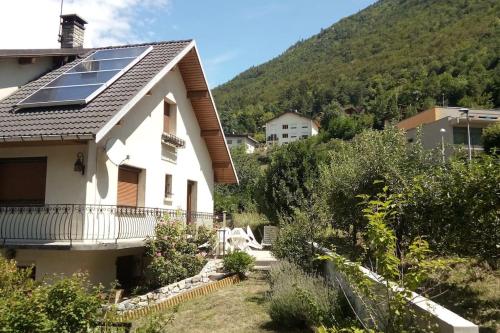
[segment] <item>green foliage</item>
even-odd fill
[[[271,249],[272,254],[278,259],[288,261],[300,267],[307,272],[311,272],[315,271],[316,266],[314,261],[317,254],[312,242],[317,242],[322,235],[321,224],[308,219],[304,214],[298,212],[294,217],[287,221],[281,221],[279,234]]]
[[[398,248],[397,238],[395,232],[391,227],[399,217],[400,207],[405,204],[400,194],[388,194],[388,187],[384,186],[381,192],[374,197],[362,196],[364,208],[363,212],[368,224],[365,236],[368,249],[365,262],[371,262],[371,269],[389,283],[375,283],[367,276],[360,273],[360,265],[348,262],[337,254],[321,257],[333,262],[339,270],[343,272],[355,292],[364,299],[365,309],[374,326],[386,332],[420,332],[427,319],[416,313],[414,308],[408,305],[408,300],[412,298],[412,293],[427,280],[431,273],[445,270],[452,261],[432,258],[428,243],[421,238],[416,238],[407,246]],[[430,323],[426,331],[431,331],[435,329]]]
[[[264,122],[284,110],[295,109],[306,115],[313,116],[325,114],[331,111],[354,107],[374,116],[375,127],[380,128],[385,120],[395,120],[412,115],[416,112],[442,102],[443,98],[445,105],[475,107],[500,107],[500,76],[498,20],[500,13],[500,4],[494,0],[432,0],[428,1],[410,0],[381,0],[358,13],[334,24],[309,39],[297,42],[281,55],[264,64],[250,68],[227,83],[214,89],[214,96],[226,131],[258,133]]]
[[[174,320],[175,316],[175,312],[177,311],[177,306],[174,310],[174,313],[169,314],[161,313],[156,313],[152,315],[147,317],[144,323],[142,323],[139,327],[134,330],[135,333],[167,333],[168,331],[167,326]]]
[[[482,142],[485,152],[491,154],[500,154],[500,123],[496,123],[491,125],[485,128],[482,133]]]
[[[231,149],[231,154],[239,180],[239,184],[227,185],[216,185],[214,194],[215,210],[220,212],[225,211],[229,213],[245,211],[256,211],[256,199],[258,192],[257,183],[261,176],[261,168],[259,163],[255,154],[247,154],[243,146],[239,146]]]
[[[188,237],[187,228],[183,222],[173,221],[160,221],[155,228],[155,236],[146,240],[146,253],[152,260],[145,270],[150,288],[156,288],[167,285],[194,275],[198,274],[206,261],[203,255],[198,253],[196,238]]]
[[[99,289],[93,288],[87,278],[84,274],[74,274],[71,278],[59,279],[48,289],[45,301],[45,311],[49,320],[53,322],[54,332],[63,333],[83,333],[87,332],[89,327],[95,327],[96,321],[100,318],[101,300],[99,297]]]
[[[62,333],[85,332],[94,327],[98,319],[102,316],[100,290],[91,286],[84,274],[77,274],[69,278],[56,278],[52,284],[36,282],[29,278],[29,270],[18,270],[14,261],[10,261],[0,258],[0,304],[0,325],[2,332],[47,332]]]
[[[271,289],[269,295],[270,300],[269,313],[273,321],[283,327],[293,328],[304,327],[310,327],[311,325],[330,324],[335,320],[335,311],[336,291],[331,288],[323,279],[306,273],[297,266],[286,261],[283,261],[271,267],[270,274],[270,281]]]
[[[236,250],[224,256],[223,261],[223,268],[225,272],[233,273],[237,273],[240,277],[244,277],[246,272],[247,272],[252,268],[255,263],[255,259],[250,255],[245,252]]]
[[[297,209],[305,211],[309,211],[318,202],[321,185],[319,178],[319,171],[322,164],[326,161],[327,155],[325,149],[325,145],[319,144],[314,137],[294,142],[275,150],[271,155],[271,161],[268,167],[259,187],[263,193],[260,197],[260,206],[273,223],[278,223],[282,216],[292,216]]]
[[[474,158],[470,163],[460,159],[454,159],[444,166],[433,169],[432,172],[423,173],[413,178],[412,185],[407,187],[403,193],[406,202],[402,209],[402,216],[405,226],[405,233],[413,237],[420,235],[427,235],[432,248],[441,253],[454,254],[465,256],[480,256],[494,266],[498,266],[499,255],[498,250],[498,231],[500,227],[500,165],[499,156],[482,155]]]
[[[383,181],[392,193],[399,193],[405,189],[413,187],[413,179],[415,175],[429,173],[441,164],[441,160],[436,151],[424,151],[419,141],[409,147],[407,143],[405,134],[395,128],[390,127],[382,131],[366,131],[357,136],[351,142],[338,141],[330,152],[329,163],[322,167],[320,181],[324,183],[331,213],[333,217],[335,227],[345,231],[351,235],[353,247],[358,243],[357,234],[365,229],[367,223],[363,218],[361,209],[354,209],[360,202],[359,195],[363,194],[374,195],[382,189],[379,181]],[[394,226],[401,234],[403,225]]]

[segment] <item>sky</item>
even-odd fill
[[[85,34],[85,47],[98,47],[155,41],[186,39],[195,39],[199,50],[209,83],[212,88],[229,80],[249,67],[263,63],[279,55],[296,42],[311,36],[342,18],[353,14],[375,2],[375,0],[64,0],[63,13],[77,13],[88,22]],[[59,48],[57,40],[61,0],[0,0],[0,48]]]

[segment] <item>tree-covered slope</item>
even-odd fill
[[[248,69],[230,81],[214,89],[215,99],[226,130],[241,132],[258,132],[265,121],[277,113],[291,108],[312,116],[338,112],[343,107],[352,106],[374,115],[376,126],[387,120],[405,117],[432,105],[442,103],[443,97],[446,105],[459,106],[500,107],[500,2],[496,0],[382,0],[362,11],[342,20],[309,39],[298,42],[278,57],[264,64]]]

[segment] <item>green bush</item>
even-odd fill
[[[56,280],[48,289],[45,301],[45,309],[48,319],[54,323],[55,331],[61,333],[83,333],[87,332],[89,327],[93,327],[100,317],[101,301],[99,297],[99,290],[92,287],[85,274],[76,274],[69,278],[64,278]]]
[[[302,327],[317,326],[321,324],[330,325],[334,322],[337,294],[323,279],[306,273],[296,265],[285,261],[272,266],[269,274],[271,289],[269,295],[269,314],[273,321],[280,326],[292,328]]]
[[[244,252],[236,250],[224,256],[223,263],[223,268],[225,272],[233,273],[237,273],[240,277],[244,277],[244,274],[250,270],[253,266],[256,260],[250,255]]]
[[[0,257],[0,306],[0,331],[5,332],[41,332],[62,333],[85,332],[94,327],[97,320],[102,316],[101,307],[100,289],[92,288],[84,274],[76,274],[69,278],[56,278],[52,284],[45,282],[36,282],[29,278],[30,270],[18,270],[14,261],[6,260]]]
[[[489,154],[500,154],[500,123],[498,122],[485,128],[482,133],[482,141],[485,152]]]
[[[155,237],[149,238],[146,242],[146,253],[150,258],[151,261],[146,269],[147,284],[152,288],[156,288],[167,285],[199,273],[206,261],[203,255],[198,253],[197,243],[192,238],[188,238],[187,226],[183,222],[173,221],[160,221],[157,225],[155,231]]]

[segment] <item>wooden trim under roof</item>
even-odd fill
[[[187,92],[187,96],[190,100],[201,130],[200,134],[206,142],[208,150],[212,160],[215,182],[229,184],[238,183],[238,179],[224,135],[214,102],[206,81],[204,73],[196,47],[193,47],[183,58],[178,64]]]

